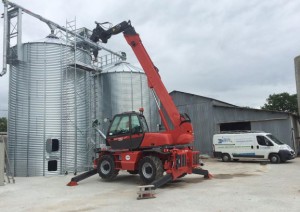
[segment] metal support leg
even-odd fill
[[[94,170],[91,170],[87,172],[84,173],[72,178],[70,182],[66,185],[69,186],[77,186],[78,184],[77,182],[81,181],[87,178],[96,174],[97,173],[97,169],[92,169]]]
[[[171,174],[168,174],[159,179],[156,180],[151,184],[154,185],[154,189],[158,188],[172,181],[173,179]]]
[[[209,179],[213,178],[212,177],[212,175],[207,171],[209,170],[205,170],[200,168],[201,169],[193,169],[192,172],[193,174],[204,175],[204,178]]]

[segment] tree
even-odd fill
[[[297,100],[297,96],[296,94],[290,95],[289,93],[285,92],[282,93],[269,95],[270,96],[266,99],[267,103],[263,104],[265,105],[260,108],[262,109],[271,110],[287,112],[298,114],[298,107]]]
[[[1,117],[3,118],[0,118],[0,132],[7,132],[7,119],[5,117]]]

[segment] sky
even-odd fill
[[[67,20],[76,20],[77,28],[84,27],[91,29],[95,27],[94,21],[102,22],[109,21],[114,25],[126,20],[131,20],[132,24],[140,35],[143,43],[154,63],[159,69],[162,80],[169,92],[176,90],[221,100],[235,105],[261,108],[270,94],[285,92],[292,94],[296,93],[294,58],[300,54],[300,1],[284,0],[270,0],[266,1],[256,0],[243,1],[239,0],[168,0],[112,0],[108,1],[100,0],[74,0],[70,1],[54,0],[49,1],[41,0],[14,0],[13,2],[60,25],[65,26]],[[23,18],[23,42],[27,42],[40,40],[47,36],[50,32],[46,24],[24,13]],[[135,56],[121,34],[108,41],[104,46],[114,51],[123,51],[127,53],[127,61],[134,65],[139,66]],[[0,78],[0,117],[8,109],[8,74]],[[0,61],[2,66],[3,30],[3,19],[0,19]]]

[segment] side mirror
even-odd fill
[[[97,119],[93,121],[92,124],[93,127],[96,127],[100,125],[99,121]]]

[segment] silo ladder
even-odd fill
[[[6,174],[8,184],[9,183],[15,183],[15,180],[13,174],[12,176],[9,160],[7,147],[4,141],[4,136],[0,136],[2,137],[2,140],[4,144],[4,154],[5,160],[4,167],[4,171]]]

